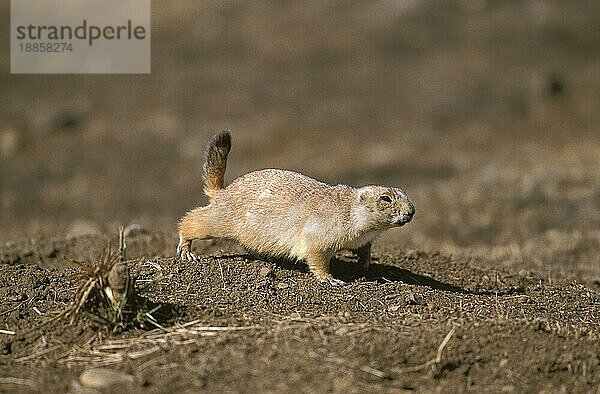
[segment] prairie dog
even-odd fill
[[[192,209],[179,221],[179,242],[176,253],[184,261],[197,260],[191,251],[192,241],[196,239],[225,238],[234,240],[251,250],[262,254],[304,260],[317,278],[335,285],[342,285],[343,281],[333,278],[330,272],[330,259],[339,249],[355,250],[363,267],[368,270],[371,258],[371,244],[382,231],[409,223],[415,212],[415,207],[402,189],[382,186],[367,186],[356,188],[345,185],[332,186],[296,172],[277,169],[265,169],[244,174],[224,188],[224,176],[227,158],[231,147],[231,135],[226,131],[213,137],[206,148],[204,168],[204,191],[209,198],[209,205]]]

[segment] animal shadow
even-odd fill
[[[465,288],[449,283],[435,279],[429,276],[416,273],[406,269],[390,265],[375,263],[371,262],[368,272],[362,271],[360,265],[355,263],[333,258],[331,263],[332,273],[334,277],[339,278],[347,282],[351,282],[363,277],[368,281],[372,281],[380,283],[400,282],[405,284],[429,287],[432,289],[462,294],[479,295],[505,295],[522,294],[525,290],[519,287],[515,287],[502,290],[484,290],[482,291]]]
[[[508,295],[523,294],[525,289],[518,287],[513,287],[501,290],[473,290],[435,279],[429,276],[416,273],[406,269],[390,265],[371,262],[368,272],[364,272],[361,266],[353,259],[342,256],[340,257],[335,257],[331,259],[331,271],[333,276],[346,282],[351,283],[363,278],[371,282],[375,282],[383,284],[397,282],[412,285],[428,287],[432,289],[462,294],[504,296]],[[305,273],[310,273],[308,267],[305,263],[300,261],[282,258],[275,258],[257,254],[249,253],[247,254],[238,254],[225,256],[231,258],[235,257],[249,259],[258,259],[271,262],[282,268]],[[372,259],[377,261],[377,258]]]

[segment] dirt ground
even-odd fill
[[[0,75],[0,392],[9,392],[540,392],[600,393],[600,39],[600,5],[591,1],[365,2],[181,1],[153,3],[151,75]],[[206,202],[200,180],[203,147],[210,136],[225,127],[234,134],[226,181],[256,168],[289,168],[331,183],[384,184],[404,187],[417,209],[411,224],[388,232],[375,243],[372,268],[364,274],[349,253],[340,253],[333,262],[333,274],[349,283],[337,288],[316,282],[301,262],[272,261],[252,255],[227,240],[200,241],[193,245],[202,261],[186,264],[174,259],[177,220],[188,209]],[[137,294],[153,306],[156,323],[114,332],[81,313],[76,320],[58,318],[75,296],[78,284],[69,277],[78,270],[63,258],[95,263],[109,240],[116,246],[118,225],[129,226],[126,241]],[[96,390],[85,379],[101,367],[113,374]],[[9,71],[8,47],[1,46],[0,68]],[[8,27],[9,5],[1,5],[0,22]]]

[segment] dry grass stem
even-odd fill
[[[422,370],[427,368],[431,366],[434,370],[440,366],[442,362],[443,351],[449,342],[455,332],[456,328],[454,326],[448,333],[440,344],[436,353],[436,357],[422,364],[410,367],[399,369],[394,370],[399,373],[414,372]]]
[[[387,377],[387,374],[384,372],[373,368],[368,366],[363,366],[359,369],[361,370],[372,375],[382,379]]]
[[[0,385],[18,385],[35,386],[35,384],[32,380],[14,377],[0,377]]]
[[[217,326],[201,326],[197,320],[181,325],[176,325],[171,327],[152,330],[136,338],[110,340],[96,345],[92,344],[76,348],[60,357],[59,361],[68,365],[81,365],[104,366],[120,363],[128,359],[137,359],[145,357],[169,346],[187,345],[196,342],[196,337],[210,337],[218,335],[219,333],[236,332],[259,329],[259,326],[231,326],[227,327]]]
[[[59,347],[57,346],[53,346],[55,347],[48,348],[27,356],[15,359],[14,361],[18,363],[23,362],[40,357],[51,352],[55,351]]]
[[[119,226],[119,253],[120,261],[123,262],[127,260],[126,258],[126,254],[127,246],[125,242],[124,233],[124,228],[123,226]]]

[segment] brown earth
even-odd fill
[[[0,392],[91,392],[78,382],[83,371],[98,365],[128,374],[124,382],[104,391],[363,392],[367,391],[476,392],[600,392],[600,55],[600,5],[591,1],[361,2],[153,2],[152,75],[0,75]],[[339,289],[315,282],[302,263],[274,262],[252,256],[226,240],[197,242],[198,264],[174,261],[177,219],[187,210],[206,201],[201,194],[200,174],[203,146],[210,136],[225,126],[232,130],[234,141],[226,178],[230,180],[250,170],[269,167],[290,168],[329,182],[389,184],[406,188],[418,214],[408,226],[388,232],[375,244],[372,270],[362,274],[350,255],[342,254],[334,261],[334,275],[350,282]],[[138,295],[162,307],[153,313],[160,325],[111,332],[82,315],[72,323],[58,316],[72,300],[78,285],[67,277],[76,271],[62,257],[94,263],[120,224],[140,224],[126,237]],[[1,47],[0,69],[9,71],[8,47]],[[0,6],[2,26],[9,26],[9,5]]]
[[[600,311],[600,293],[583,285],[563,280],[550,281],[534,273],[511,273],[448,255],[392,247],[376,249],[376,259],[368,274],[362,276],[356,264],[344,255],[333,266],[335,275],[351,282],[340,289],[316,282],[302,264],[284,263],[275,264],[257,259],[220,242],[209,243],[198,251],[208,256],[197,263],[182,263],[166,256],[151,259],[162,267],[162,280],[152,290],[140,293],[145,298],[163,305],[164,311],[176,316],[162,322],[165,326],[197,320],[196,325],[226,327],[230,331],[202,333],[183,332],[173,337],[141,341],[145,337],[162,333],[161,329],[148,325],[154,331],[132,330],[116,333],[96,328],[84,317],[70,326],[65,318],[29,331],[63,309],[72,298],[75,288],[63,271],[27,264],[3,265],[0,295],[4,300],[1,321],[18,334],[0,336],[3,362],[0,368],[7,390],[77,391],[78,375],[90,366],[108,366],[132,374],[136,379],[117,390],[157,392],[172,391],[341,391],[345,392],[414,390],[425,391],[547,391],[592,392],[600,383],[600,329],[597,322]],[[54,242],[50,255],[71,254],[77,249],[100,250],[106,240],[102,237],[85,237],[66,243]],[[171,237],[141,234],[128,240],[131,250],[143,252],[148,244],[168,244]],[[135,259],[135,275],[142,280],[156,275],[156,269]],[[422,365],[435,358],[441,342],[450,331],[454,333],[442,350],[440,363]],[[46,245],[33,248],[33,255],[48,254]],[[8,384],[8,377],[18,378],[15,385]],[[124,346],[116,347],[121,339],[129,339]],[[60,257],[45,257],[50,264]],[[167,255],[173,251],[169,248],[158,254]],[[16,253],[7,257],[18,260]],[[235,252],[221,252],[222,247]]]

